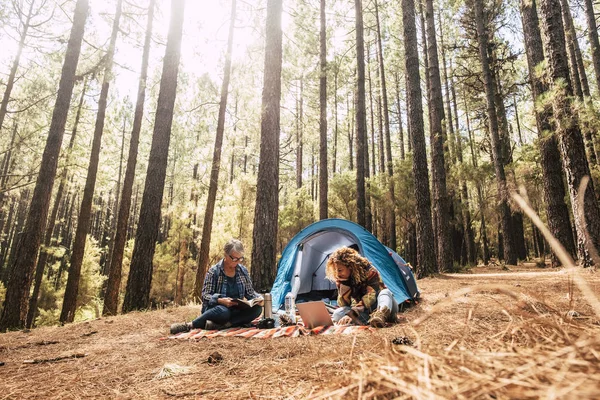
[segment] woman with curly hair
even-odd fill
[[[396,314],[398,310],[398,305],[389,289],[385,288],[378,272],[369,261],[352,248],[344,247],[333,252],[328,260],[326,267],[326,277],[336,283],[338,291],[338,309],[333,313],[332,320],[338,325],[347,325],[351,324],[362,325],[369,324],[374,327],[384,327],[386,322],[396,323]]]

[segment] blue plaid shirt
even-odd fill
[[[228,297],[227,292],[227,281],[223,266],[223,260],[210,268],[205,277],[202,293],[202,312],[203,312],[218,305],[218,298],[223,297]],[[254,289],[247,269],[242,264],[237,264],[236,268],[235,279],[240,295],[247,299],[251,299],[259,296]]]

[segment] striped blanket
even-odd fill
[[[260,338],[262,339],[282,337],[295,337],[311,335],[335,335],[339,334],[350,335],[359,332],[375,331],[369,326],[338,326],[318,327],[311,329],[298,325],[291,326],[281,327],[271,329],[245,328],[231,328],[223,330],[206,330],[198,329],[167,337],[170,339],[198,339],[203,338],[226,337]]]

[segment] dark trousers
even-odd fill
[[[204,329],[207,319],[217,324],[223,325],[229,322],[233,326],[240,326],[246,324],[248,324],[256,318],[262,313],[262,306],[256,305],[250,308],[241,309],[233,308],[228,308],[222,305],[218,305],[207,310],[192,322],[193,328],[196,329]]]

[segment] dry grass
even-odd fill
[[[566,270],[539,269],[527,264],[504,272],[500,267],[475,268],[471,275],[444,275],[418,281],[424,297],[420,305],[407,311],[405,323],[370,334],[267,339],[218,338],[196,341],[162,340],[172,322],[192,319],[199,311],[199,307],[191,306],[102,319],[60,327],[42,328],[30,331],[0,334],[0,388],[0,398],[222,398],[237,399],[260,398],[496,398],[594,398],[600,396],[600,329],[597,316]],[[592,271],[579,272],[594,293],[600,293],[600,277]],[[25,360],[57,358],[84,353],[84,358],[69,358],[56,362],[25,364]],[[406,336],[415,346],[394,345],[392,340]]]

